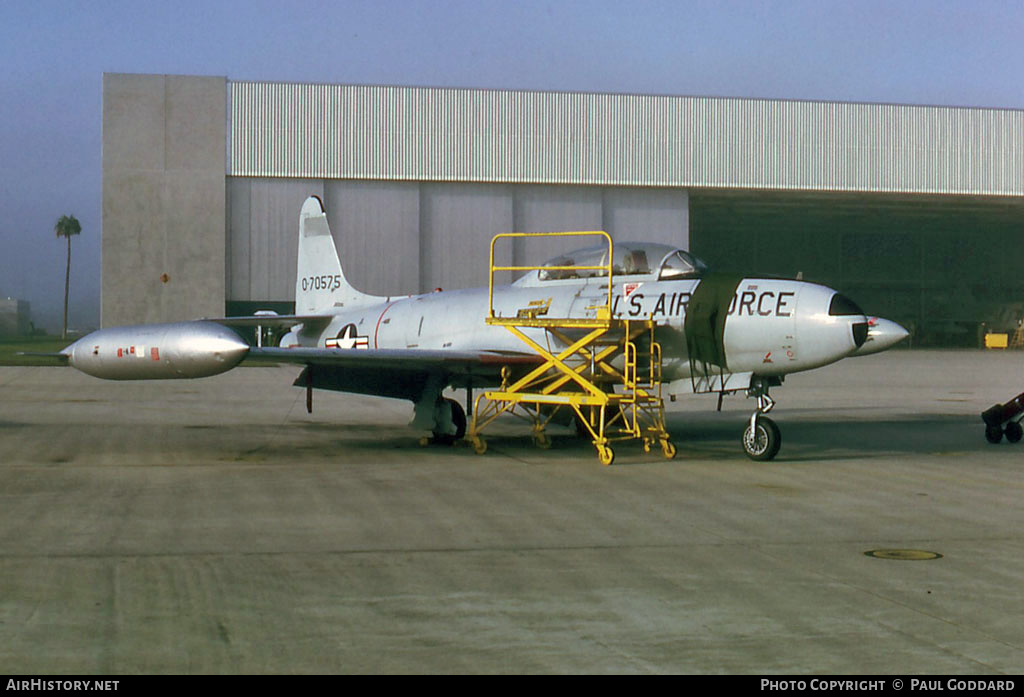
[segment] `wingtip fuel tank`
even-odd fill
[[[207,320],[163,324],[127,326],[99,330],[91,333],[61,351],[66,355],[71,366],[90,375],[105,379],[122,380],[193,378],[213,376],[227,371],[239,364],[249,352],[249,345],[231,329]]]

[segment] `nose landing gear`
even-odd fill
[[[749,423],[742,436],[742,443],[747,456],[756,461],[768,461],[773,459],[777,454],[781,446],[781,433],[774,421],[765,415],[774,407],[775,403],[768,394],[769,383],[765,378],[754,377],[747,395],[757,399],[757,408],[751,417]]]

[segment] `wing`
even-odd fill
[[[404,349],[262,348],[253,347],[248,353],[246,361],[260,360],[304,365],[305,369],[295,381],[296,386],[418,400],[429,381],[440,379],[444,385],[482,387],[500,384],[502,367],[509,366],[516,372],[539,364],[542,360],[538,355],[490,351],[459,351]]]
[[[258,327],[288,329],[300,324],[304,325],[306,331],[313,332],[318,331],[326,327],[334,317],[330,315],[254,315],[218,318],[207,318],[203,320],[233,328],[251,328]]]

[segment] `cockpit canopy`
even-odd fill
[[[616,277],[655,277],[659,280],[672,280],[700,278],[707,270],[706,264],[686,251],[665,244],[624,242],[614,244],[612,274]],[[606,276],[607,252],[607,245],[600,245],[570,252],[549,260],[539,270],[536,278],[540,281],[598,278]]]

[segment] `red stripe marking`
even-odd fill
[[[384,316],[387,312],[397,301],[395,301],[388,305],[381,314],[376,324],[374,335],[374,349],[378,348],[378,336],[379,328]]]

